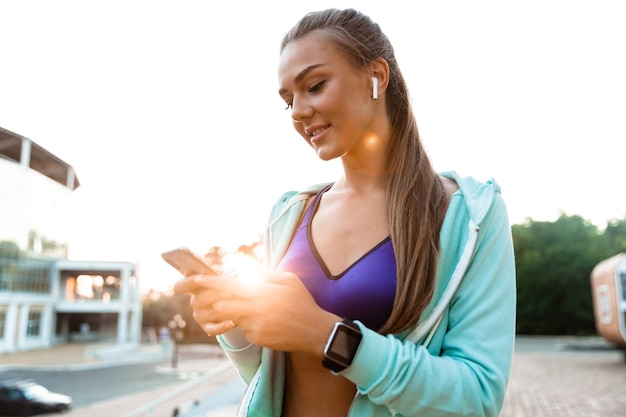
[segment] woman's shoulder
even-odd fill
[[[456,181],[450,178],[440,175],[439,177],[443,185],[448,201],[456,191],[459,190],[459,186]]]
[[[321,190],[332,183],[319,183],[299,191],[292,190],[284,192],[273,204],[270,215],[270,220],[274,219],[281,215],[285,210],[291,207],[296,203],[304,201],[305,205],[310,199],[310,197],[314,195]],[[298,205],[299,206],[298,210],[302,210],[302,206]]]

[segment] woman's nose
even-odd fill
[[[312,115],[313,111],[309,104],[305,100],[301,99],[294,99],[292,102],[292,118],[294,122],[301,122],[308,117]]]

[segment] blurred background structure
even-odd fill
[[[73,191],[81,185],[72,166],[29,139],[0,127],[0,353],[49,347],[58,343],[76,341],[107,341],[115,343],[136,343],[140,342],[142,313],[136,265],[130,262],[72,261],[68,259],[69,237]]]

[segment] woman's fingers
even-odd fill
[[[207,333],[218,334],[224,331],[223,328],[227,329],[234,327],[234,324],[228,324],[227,322],[233,323],[238,318],[246,311],[247,301],[239,298],[210,289],[202,288],[192,293],[190,300],[190,304],[193,310],[193,314],[194,320],[202,326],[206,324],[213,326],[217,323],[224,327],[211,328]]]
[[[193,275],[191,276],[187,276],[180,279],[174,284],[174,289],[175,293],[182,294],[191,293],[196,291],[200,286],[195,279],[198,275]]]
[[[234,322],[230,321],[231,320],[227,320],[219,323],[210,322],[200,325],[207,335],[212,336],[219,335],[224,333],[236,327]]]
[[[219,293],[226,294],[232,293],[238,290],[239,287],[238,280],[228,276],[208,275],[192,275],[179,279],[174,286],[174,291],[179,294],[190,293],[195,293],[201,290],[211,290]]]
[[[291,336],[285,334],[285,318],[298,318],[296,322],[311,322],[311,326],[315,326],[317,318],[323,313],[298,277],[291,273],[275,271],[265,274],[260,280],[251,282],[243,278],[222,276],[200,275],[185,278],[178,282],[177,291],[192,293],[190,301],[193,310],[193,316],[207,334],[218,335],[226,332],[238,326],[249,341],[261,345],[284,350],[302,349],[311,342],[307,339],[309,330],[303,330],[300,325],[287,329]]]
[[[203,275],[191,275],[183,278],[176,282],[174,288],[174,292],[182,294],[191,294],[190,303],[193,310],[193,315],[194,319],[203,329],[208,335],[218,335],[226,332],[236,327],[233,319],[238,316],[238,308],[230,304],[233,302],[238,305],[236,295],[240,293],[240,286],[237,279],[225,276]]]

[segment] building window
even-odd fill
[[[27,333],[27,337],[37,337],[40,335],[41,327],[41,311],[30,311],[28,316]]]
[[[4,339],[5,335],[5,329],[6,315],[6,311],[2,310],[0,310],[0,340]]]
[[[107,303],[111,301],[115,301],[120,299],[120,294],[122,281],[119,275],[92,275],[82,274],[75,277],[70,276],[65,279],[65,299],[69,301],[97,301]]]
[[[45,261],[28,259],[24,260],[8,261],[0,259],[0,291],[22,292],[35,293],[49,293],[51,289],[50,284],[50,269],[49,262]]]

